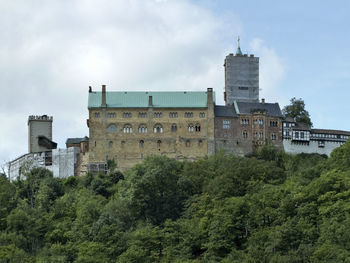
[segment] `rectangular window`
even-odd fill
[[[154,115],[155,118],[162,118],[162,112],[155,112]]]
[[[248,87],[239,87],[239,90],[248,90]]]
[[[278,122],[276,121],[270,121],[270,127],[278,127]]]
[[[223,120],[223,129],[230,129],[230,125],[231,121],[229,120]]]
[[[116,117],[116,113],[114,112],[108,112],[107,114],[107,118],[115,118]]]
[[[99,112],[95,112],[94,115],[95,118],[99,118],[100,117],[100,113]]]
[[[178,118],[178,113],[176,112],[170,112],[169,115],[170,118]]]
[[[138,117],[141,118],[146,118],[147,117],[147,113],[145,112],[139,112]]]
[[[123,118],[131,118],[132,116],[133,115],[129,112],[124,112],[123,114]]]
[[[185,113],[184,117],[187,118],[193,118],[193,112],[185,112]]]

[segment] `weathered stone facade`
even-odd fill
[[[215,106],[215,135],[216,149],[217,151],[222,150],[233,153],[236,155],[243,156],[249,154],[256,148],[266,144],[268,142],[273,144],[276,148],[281,149],[283,148],[282,139],[282,115],[278,104],[265,103],[255,103],[235,102],[233,106]]]
[[[165,155],[178,160],[195,160],[208,154],[215,152],[214,133],[214,115],[213,110],[214,106],[213,89],[208,89],[206,93],[206,103],[198,106],[194,100],[193,107],[159,107],[160,103],[150,96],[143,95],[141,98],[154,101],[148,103],[149,107],[118,107],[108,106],[102,107],[103,103],[103,93],[101,100],[101,107],[93,107],[89,108],[89,117],[88,121],[89,131],[89,164],[92,165],[106,163],[107,160],[115,160],[119,169],[126,169],[140,162],[147,156],[160,154]],[[173,94],[164,92],[164,96],[170,96]],[[186,98],[186,91],[182,96]],[[108,91],[105,96],[109,97]]]

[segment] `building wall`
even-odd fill
[[[242,156],[249,154],[257,147],[264,145],[267,141],[272,143],[276,148],[281,149],[283,148],[282,139],[282,127],[280,118],[267,116],[264,114],[248,114],[237,117],[216,117],[215,122],[216,151],[224,150],[227,152],[231,152],[237,155]],[[230,128],[227,129],[227,126],[225,126],[224,121],[230,121]],[[278,126],[271,126],[269,122],[275,122]],[[273,141],[272,137],[273,133],[275,136]]]
[[[128,108],[118,109],[109,108],[89,109],[89,163],[103,163],[107,160],[115,160],[119,169],[126,169],[142,161],[146,156],[158,154],[166,155],[172,158],[179,160],[187,159],[192,160],[205,156],[210,151],[214,152],[214,125],[213,110],[208,111],[208,108],[175,108],[171,109],[167,108]],[[163,133],[154,133],[154,128],[156,124],[160,124],[163,129]],[[142,123],[147,126],[147,133],[140,133],[138,129]],[[132,132],[128,133],[122,132],[126,124],[132,126]],[[148,114],[146,118],[139,118],[139,112]],[[131,113],[131,118],[123,118],[123,113]],[[172,124],[176,124],[178,129],[174,132],[171,131]],[[194,116],[186,119],[185,114],[191,112]],[[177,118],[171,118],[169,114],[177,112]],[[162,113],[162,118],[156,118],[154,113]],[[193,126],[193,131],[189,132],[188,128],[191,123]],[[198,123],[200,127],[200,131],[195,131],[195,127]],[[116,125],[116,130],[111,129],[112,125]],[[144,142],[142,147],[140,143],[141,139]],[[161,141],[161,145],[158,145],[158,141]],[[96,113],[100,117],[95,117]]]
[[[9,163],[9,177],[10,181],[17,180],[18,177],[25,178],[24,173],[29,171],[34,168],[38,167],[42,167],[47,169],[53,172],[53,177],[64,178],[71,176],[74,176],[75,169],[79,152],[79,148],[72,147],[67,149],[55,149],[51,151],[42,152],[34,153],[29,153],[20,157],[13,161]]]
[[[283,143],[284,149],[286,153],[294,154],[305,153],[312,153],[325,154],[330,157],[330,153],[336,148],[341,146],[345,143],[343,142],[329,141],[325,141],[324,143],[324,147],[319,147],[319,142],[315,140],[312,140],[308,142],[310,143],[304,142],[294,142],[290,139],[283,139]]]
[[[41,136],[45,136],[49,139],[52,140],[52,124],[53,118],[45,115],[41,116],[29,116],[28,121],[28,151],[29,153],[38,152],[42,152],[47,150],[47,148],[43,147],[38,144],[38,136],[43,135]]]
[[[62,178],[66,178],[70,176],[74,176],[75,174],[76,165],[77,163],[80,151],[79,148],[75,147],[69,147],[71,148],[63,149],[56,149],[52,150],[52,166],[51,168],[54,175],[54,177]]]
[[[46,166],[45,163],[45,157],[47,154],[46,152],[43,152],[39,153],[29,153],[22,156],[10,162],[9,163],[9,179],[12,181],[16,180],[19,178],[23,179],[25,178],[24,173],[29,171],[33,168],[38,167],[45,167],[51,171],[52,171],[51,166]],[[50,155],[51,157],[51,152]]]
[[[259,102],[259,58],[252,55],[248,57],[249,56],[243,55],[244,56],[238,55],[234,56],[233,54],[229,54],[225,60],[225,97],[226,105],[232,105],[234,100],[238,101],[253,102]]]

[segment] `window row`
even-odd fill
[[[107,118],[116,118],[117,116],[116,112],[108,112],[107,114]],[[138,118],[147,118],[148,114],[147,112],[139,112],[138,114]],[[163,117],[163,113],[161,112],[154,112],[153,115],[154,118],[161,118]],[[130,118],[132,117],[132,113],[130,112],[123,112],[122,117],[125,118]],[[185,118],[193,118],[194,114],[193,112],[185,112],[184,115]],[[169,118],[178,118],[178,112],[170,112],[169,114]],[[100,112],[95,112],[94,115],[95,118],[100,118],[101,115]],[[205,118],[205,114],[204,112],[200,112],[199,115],[200,118]]]
[[[263,125],[264,123],[263,119],[255,119],[253,123],[255,124],[253,125]],[[249,125],[249,119],[245,118],[243,119],[241,119],[241,125],[245,126],[248,125]],[[276,121],[271,121],[270,124],[271,127],[278,127],[278,122]]]
[[[193,146],[193,142],[189,141],[191,140],[186,140],[185,145],[186,147],[190,147]],[[139,143],[139,147],[142,148],[145,146],[145,142],[144,140],[140,140]],[[156,143],[156,145],[159,149],[162,145],[162,142],[163,141],[159,140]],[[113,141],[109,141],[109,148],[113,148],[114,144],[114,142]],[[198,145],[199,147],[203,146],[203,142],[200,138],[200,140],[198,140]],[[124,148],[126,143],[125,141],[121,141],[121,148]],[[96,143],[95,141],[95,145],[96,147]]]
[[[201,131],[201,127],[200,124],[194,124],[196,125],[190,124],[189,124],[187,128],[188,132],[199,132]],[[160,124],[155,124],[153,128],[153,133],[163,133],[164,130],[162,125]],[[132,125],[128,124],[125,124],[122,129],[123,133],[133,133],[133,130]],[[141,124],[140,126],[139,124],[138,131],[140,133],[148,133],[148,128],[146,124]],[[107,132],[114,133],[112,132],[117,132],[117,126],[114,124],[110,124],[107,128]],[[172,124],[171,127],[171,132],[176,132],[177,130],[177,126],[176,124]]]
[[[241,124],[244,125],[249,125],[249,119],[241,119]]]
[[[349,136],[344,135],[328,134],[315,133],[311,135],[314,137],[319,138],[324,138],[339,139],[346,139],[350,138],[350,136]]]
[[[278,121],[270,121],[270,127],[278,127]]]
[[[255,132],[254,134],[254,138],[263,139],[264,139],[264,133],[262,132]],[[242,137],[245,139],[249,138],[248,137],[248,133],[245,129],[242,133]],[[272,133],[270,137],[271,140],[276,140],[277,138],[276,134],[274,133]]]
[[[262,119],[255,119],[254,122],[255,125],[260,124],[258,125],[263,125],[264,123]]]

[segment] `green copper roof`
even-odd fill
[[[207,107],[207,92],[190,91],[192,92],[106,92],[106,99],[107,107],[112,108],[147,108],[149,101],[149,96],[152,96],[153,107],[158,108],[198,108]],[[97,108],[101,107],[102,97],[102,92],[90,92],[88,100],[88,108]],[[215,104],[215,94],[213,91],[213,101]]]
[[[242,55],[242,51],[241,51],[240,47],[238,47],[236,53],[236,55]]]
[[[238,47],[236,53],[236,55],[242,55],[242,52],[240,48],[240,38],[239,35],[237,41],[238,39]]]

